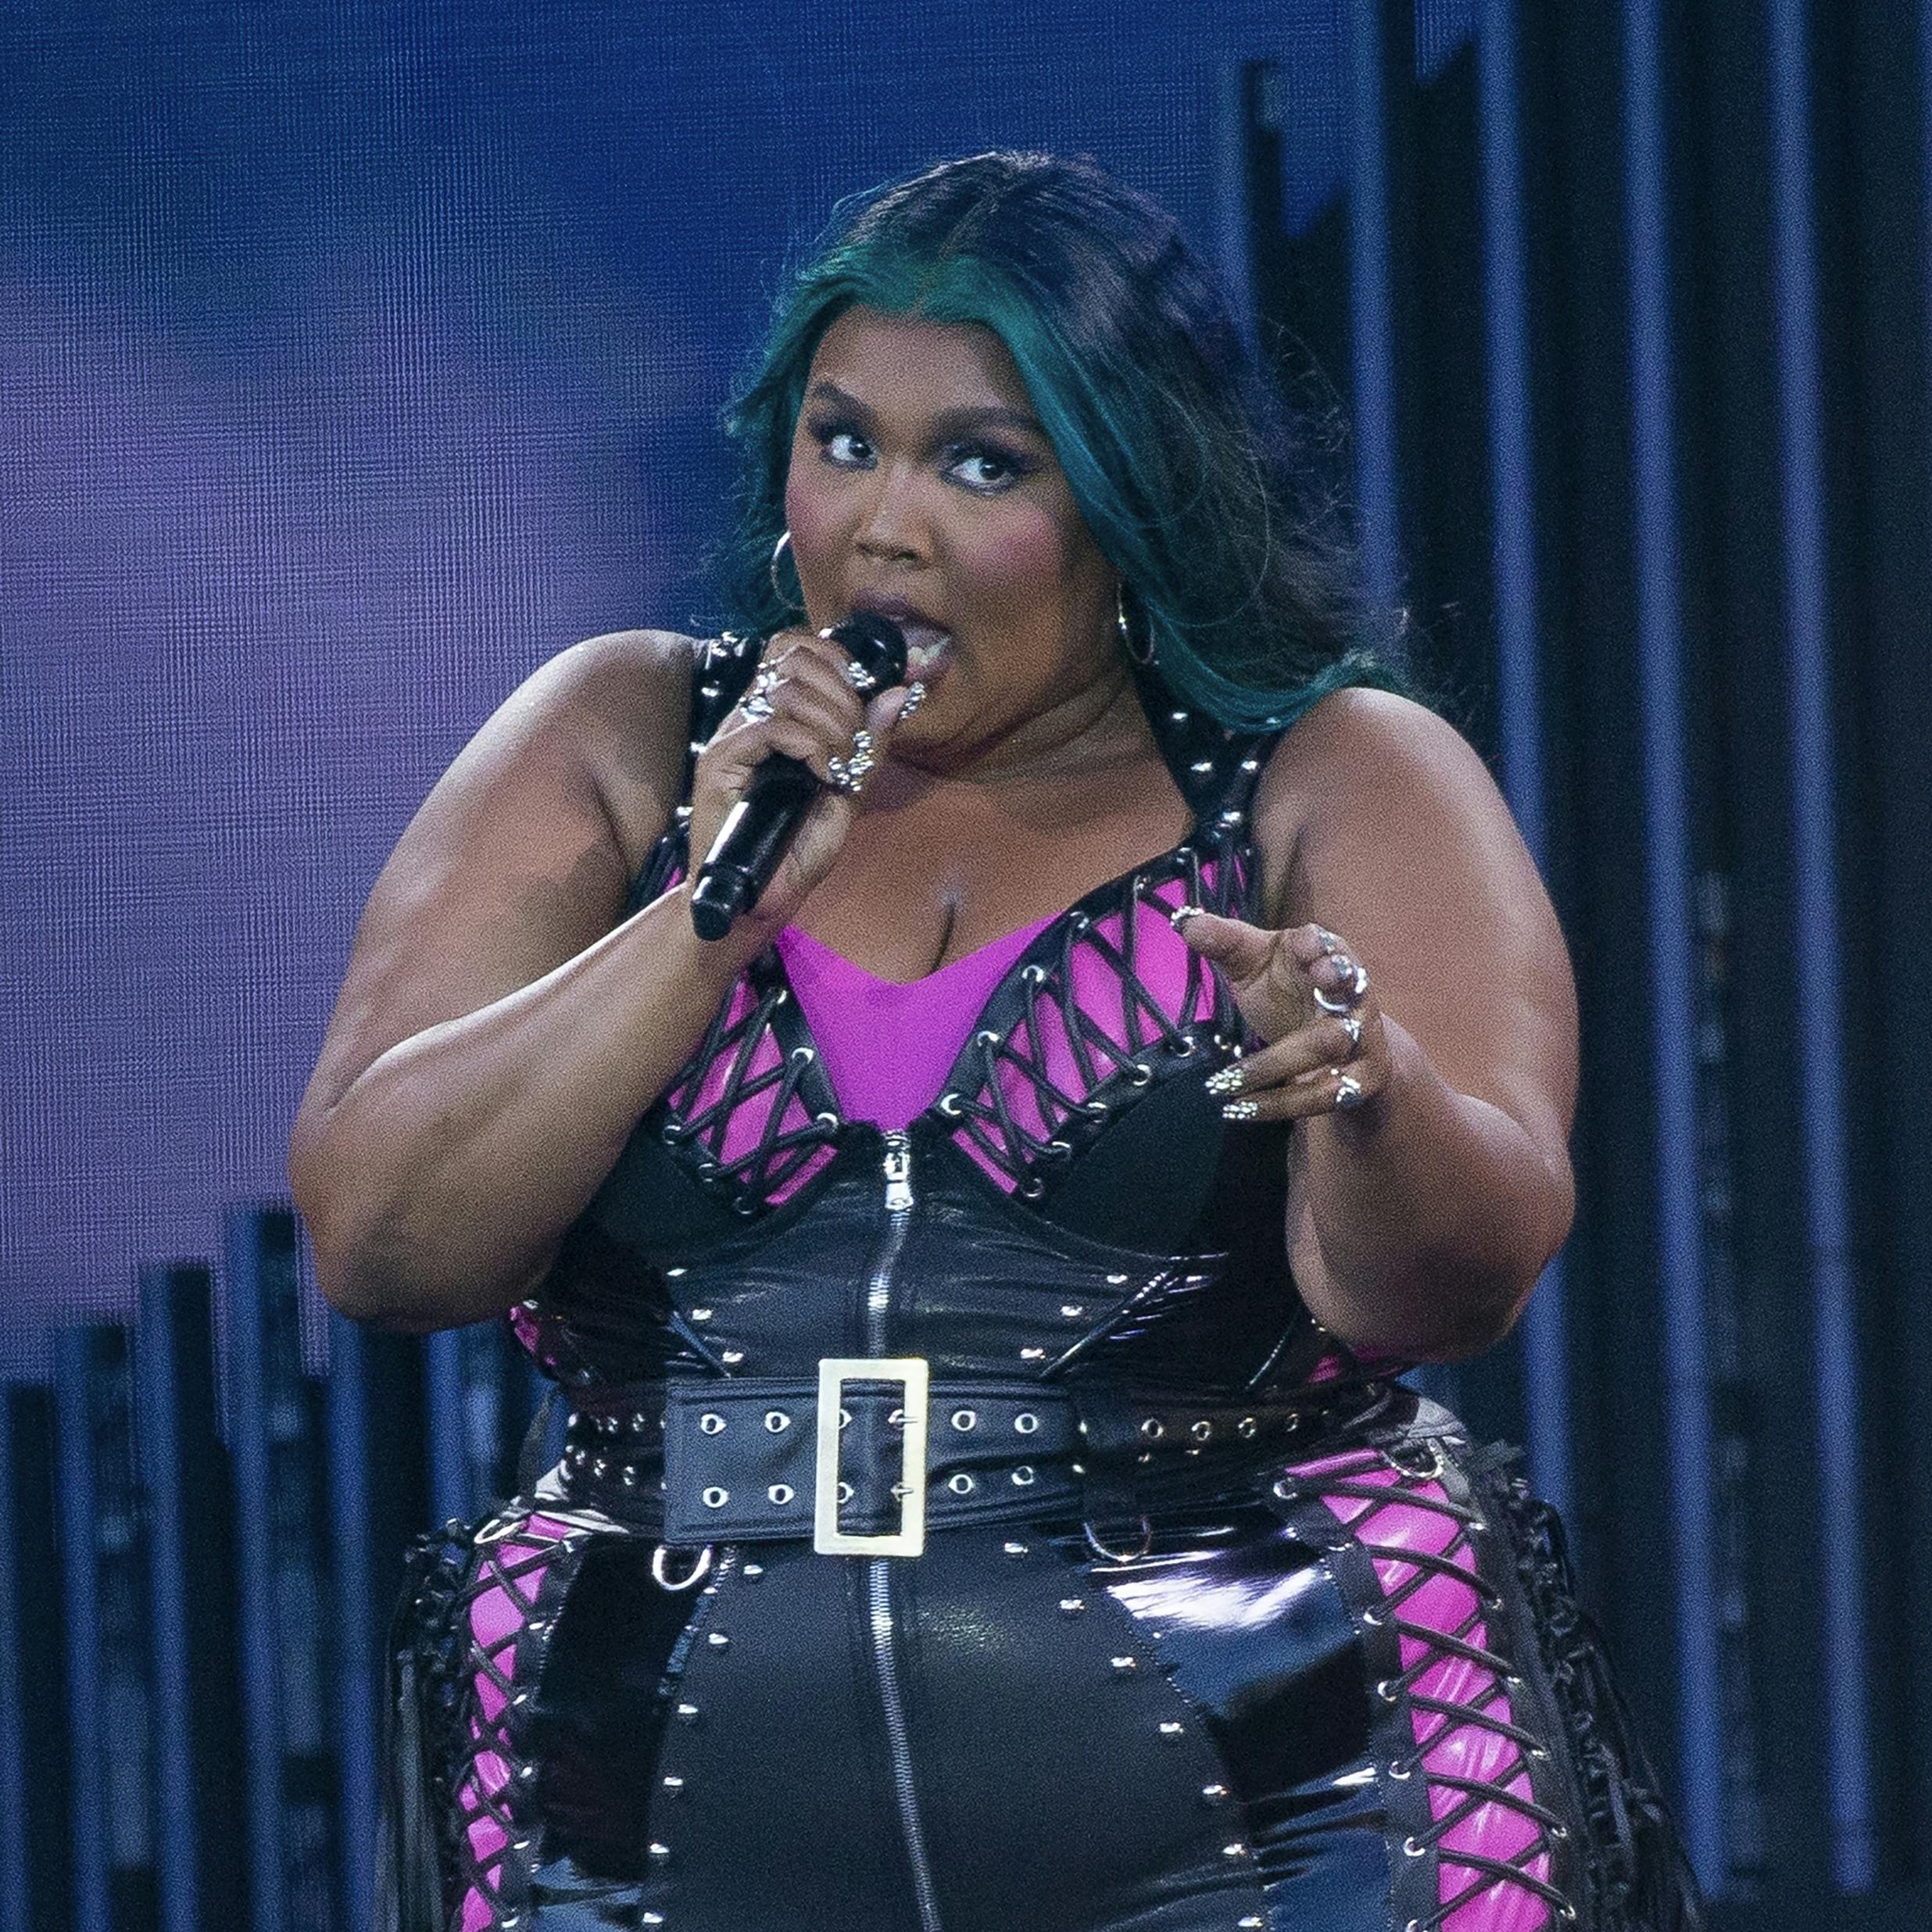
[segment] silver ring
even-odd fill
[[[1343,966],[1348,976],[1337,996],[1330,996],[1318,986],[1312,989],[1315,1003],[1322,1011],[1334,1017],[1346,1014],[1358,1004],[1368,989],[1369,979],[1366,968],[1344,955],[1334,955]]]
[[[1343,1074],[1339,1077],[1334,1104],[1339,1111],[1350,1111],[1361,1105],[1365,1098],[1365,1090],[1361,1083],[1351,1076]]]
[[[743,716],[751,721],[763,721],[775,715],[775,708],[769,698],[762,692],[754,689],[747,694],[739,707]]]
[[[835,756],[828,759],[827,766],[830,782],[835,789],[848,796],[857,796],[862,790],[864,772],[842,758]]]
[[[847,658],[841,667],[841,675],[851,689],[861,696],[868,695],[878,688],[879,679],[855,659]]]
[[[1339,1016],[1339,1023],[1349,1039],[1351,1058],[1359,1051],[1361,1029],[1361,1021],[1358,1015],[1347,1013]]]
[[[1315,938],[1322,956],[1326,957],[1345,951],[1344,943],[1336,934],[1329,929],[1318,925],[1315,928]]]

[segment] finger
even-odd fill
[[[806,635],[788,645],[775,660],[767,660],[782,678],[817,692],[827,702],[850,711],[856,725],[863,709],[863,700],[844,674],[850,660],[839,646]]]
[[[728,724],[713,739],[707,750],[717,750],[729,760],[724,769],[742,782],[765,757],[773,752],[780,752],[803,761],[824,783],[831,783],[828,759],[850,750],[850,735],[827,735],[794,717],[775,711],[771,717]]]
[[[1210,1093],[1225,1099],[1249,1096],[1288,1085],[1318,1069],[1351,1067],[1361,1054],[1362,1021],[1357,1016],[1323,1017],[1209,1074],[1204,1084]]]
[[[765,695],[775,715],[792,718],[821,735],[832,750],[839,750],[864,723],[864,713],[857,703],[843,703],[836,698],[789,678],[783,678]]]
[[[1240,985],[1256,978],[1266,971],[1274,955],[1277,936],[1275,932],[1194,907],[1182,907],[1171,914],[1172,923],[1193,950],[1221,968],[1230,979]]]
[[[1223,1119],[1238,1125],[1305,1119],[1333,1114],[1348,1115],[1368,1104],[1382,1089],[1383,1079],[1367,1065],[1359,1063],[1348,1067],[1319,1068],[1286,1085],[1243,1094],[1222,1104]]]

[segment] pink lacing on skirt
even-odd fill
[[[1379,1450],[1353,1451],[1296,1467],[1292,1479],[1324,1504],[1369,1553],[1384,1601],[1370,1617],[1395,1624],[1402,1674],[1377,1688],[1390,1701],[1407,1694],[1416,1750],[1394,1773],[1426,1776],[1438,1869],[1438,1908],[1417,1930],[1429,1932],[1541,1932],[1575,1916],[1549,1882],[1552,1844],[1566,1835],[1566,1826],[1534,1799],[1526,1756],[1545,1748],[1516,1723],[1504,1682],[1509,1665],[1490,1649],[1485,1612],[1488,1605],[1470,1538],[1478,1512],[1453,1501],[1436,1476],[1416,1474]],[[1421,1856],[1428,1848],[1411,1838],[1403,1853]]]

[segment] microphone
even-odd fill
[[[713,941],[725,936],[739,916],[754,907],[821,786],[808,764],[775,751],[760,761],[739,802],[732,807],[698,872],[691,898],[692,922],[700,939]],[[886,689],[903,681],[907,646],[896,624],[875,613],[859,610],[833,628],[831,635],[862,671],[871,674],[874,690]]]

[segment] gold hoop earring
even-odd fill
[[[1154,660],[1154,647],[1150,633],[1143,648],[1136,647],[1125,601],[1125,577],[1117,579],[1116,606],[1117,610],[1117,630],[1122,647],[1132,661],[1142,666],[1150,666]]]
[[[775,597],[778,603],[787,609],[803,612],[805,607],[802,595],[795,596],[787,592],[781,581],[779,567],[781,561],[792,542],[792,534],[788,528],[782,532],[773,549],[768,567],[768,572]],[[793,573],[796,575],[796,558]]]

